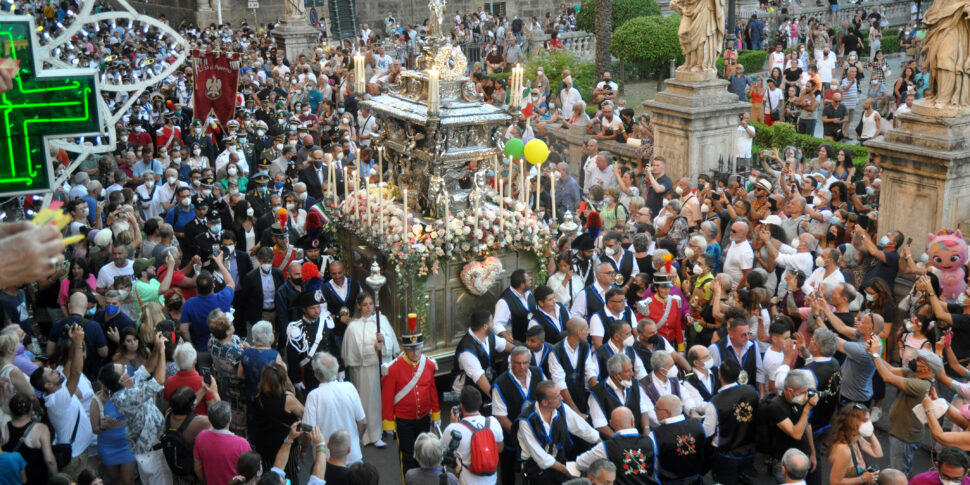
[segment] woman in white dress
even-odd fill
[[[573,299],[585,286],[583,279],[573,271],[571,258],[569,253],[562,253],[556,258],[557,271],[548,277],[547,286],[553,289],[556,301],[571,308]]]
[[[381,415],[381,400],[380,377],[401,351],[394,331],[385,315],[380,314],[380,330],[375,322],[375,305],[373,297],[364,291],[357,299],[357,317],[348,324],[342,346],[342,356],[346,369],[347,378],[357,389],[363,406],[367,415],[375,418],[367,419],[367,427],[361,435],[362,445],[372,444],[381,449],[387,445],[382,439],[382,420],[376,417]]]

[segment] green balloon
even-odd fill
[[[580,10],[580,5],[575,5],[574,8],[575,12],[579,12]]]
[[[505,155],[513,157],[515,159],[521,158],[524,152],[524,144],[522,140],[518,138],[513,138],[506,142],[505,147]]]

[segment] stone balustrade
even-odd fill
[[[563,48],[581,58],[594,58],[596,45],[594,34],[583,31],[576,31],[572,32],[565,32],[558,35],[563,44]],[[549,35],[543,33],[536,36],[534,49],[540,48],[543,42],[549,39]]]
[[[910,10],[911,2],[907,0],[877,0],[873,1],[867,0],[863,6],[869,14],[873,7],[877,7],[889,20],[891,26],[902,26],[910,20]],[[802,0],[803,6],[793,4],[789,9],[789,15],[823,18],[827,24],[830,20],[827,0],[823,2],[823,6],[815,6],[811,0]],[[752,14],[756,14],[761,18],[777,15],[781,16],[780,10],[769,16],[759,9],[757,3],[745,3],[738,5],[737,15],[739,20],[748,20]],[[850,3],[840,2],[841,10],[838,14],[837,24],[851,23],[858,6]]]
[[[556,142],[564,144],[566,148],[565,159],[569,165],[569,172],[575,175],[579,174],[582,168],[582,164],[586,157],[583,153],[583,147],[592,136],[586,133],[586,124],[581,125],[572,125],[567,128],[555,127],[547,127],[547,133]],[[607,151],[613,155],[614,161],[618,161],[622,164],[637,164],[636,147],[632,145],[608,140],[599,140],[598,145],[600,150]]]

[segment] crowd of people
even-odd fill
[[[286,60],[267,33],[243,26],[182,26],[180,32],[198,42],[221,42],[241,52],[240,98],[234,118],[214,133],[209,122],[193,121],[191,65],[144,94],[115,128],[120,138],[114,153],[84,160],[54,196],[71,219],[62,232],[28,222],[40,209],[37,197],[10,199],[0,231],[0,308],[0,483],[92,483],[373,484],[402,472],[406,484],[562,483],[579,476],[591,483],[748,483],[756,475],[785,483],[941,484],[968,481],[967,421],[970,291],[944,297],[942,276],[929,259],[912,255],[911,242],[898,228],[878,227],[881,175],[878,157],[856,169],[847,150],[772,147],[750,172],[702,174],[671,180],[663,157],[653,155],[650,119],[627,107],[608,71],[591,87],[596,113],[590,118],[567,70],[557,90],[541,71],[526,83],[535,110],[508,125],[507,136],[544,137],[550,146],[549,162],[531,178],[553,254],[544,277],[515,268],[494,307],[473,312],[449,363],[422,355],[423,337],[412,321],[397,333],[367,287],[347,272],[327,217],[315,206],[325,192],[329,167],[378,180],[373,147],[374,114],[361,105],[349,63],[352,48],[324,49]],[[360,40],[368,51],[368,95],[384,92],[407,63],[384,52],[383,38],[365,26]],[[469,28],[518,50],[528,44],[528,28],[469,13],[455,17],[456,33]],[[104,24],[89,56],[107,55],[144,34]],[[573,160],[548,131],[574,125],[588,133],[581,160]],[[384,448],[395,437],[402,467],[392,471],[362,461],[367,447]],[[912,468],[926,425],[939,447],[932,471]],[[643,140],[635,161],[620,160],[599,144],[628,137]],[[79,10],[74,2],[37,9],[39,24],[69,21]],[[473,71],[483,101],[504,104],[504,87]],[[535,29],[570,30],[575,13],[564,6]],[[832,55],[860,64],[844,36],[835,55],[823,44],[815,63]],[[415,39],[388,14],[386,33]],[[775,107],[783,73],[763,99]],[[874,432],[877,421],[889,430],[887,450]],[[578,230],[558,230],[567,213],[574,214]],[[880,470],[866,463],[886,455],[892,468]],[[755,136],[745,113],[737,136]],[[505,64],[486,61],[481,69],[497,73]],[[439,366],[453,369],[443,389],[441,383]],[[55,153],[63,171],[72,160],[64,153]],[[11,78],[0,71],[0,89],[10,89]],[[65,249],[61,236],[83,236]],[[842,84],[860,71],[849,64]],[[547,181],[558,172],[554,198]],[[801,63],[779,51],[780,62]]]

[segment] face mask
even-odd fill
[[[868,197],[872,197],[874,195],[875,189],[872,187],[867,187],[866,190],[866,194]]]
[[[168,179],[167,179],[169,184],[174,186],[177,182],[177,177],[168,177]]]
[[[280,151],[283,149],[283,145],[282,143],[278,143],[275,145],[275,149],[278,151]]]
[[[181,157],[175,157],[177,158],[173,158],[172,161],[174,164],[179,165],[181,164]]]
[[[109,316],[115,316],[119,311],[120,310],[118,306],[114,305],[106,305],[105,310],[106,314]]]
[[[296,207],[296,204],[292,203],[287,203],[289,204],[286,204],[287,211],[291,212],[295,211]]]
[[[824,177],[828,177],[829,174],[827,170],[821,169],[819,171],[820,175],[821,173]]]
[[[247,208],[246,213],[247,216],[249,217],[253,217],[254,215],[254,210],[251,206],[250,208]]]
[[[797,396],[792,399],[792,403],[800,406],[805,404],[807,402],[807,398],[808,398],[807,394],[802,394],[798,396]]]
[[[666,375],[668,379],[676,379],[678,375],[678,368],[675,366],[673,366],[667,370]]]
[[[257,192],[261,195],[266,195],[267,191],[268,193],[268,188],[264,186],[261,186],[257,188]]]
[[[942,475],[940,475],[939,480],[940,478],[941,485],[960,485],[962,481],[944,480]]]
[[[572,80],[571,76],[572,75],[568,76],[564,79],[564,83],[570,86],[572,85]]]
[[[299,193],[298,196],[301,201],[303,201],[307,200],[308,194],[307,192],[301,192],[303,193]]]
[[[866,421],[861,423],[859,427],[859,435],[865,438],[869,438],[873,434],[874,430],[874,424],[870,421]]]
[[[186,197],[186,198],[181,199],[181,205],[187,207],[191,205],[191,201],[190,198]]]
[[[678,185],[675,189],[675,193],[679,196],[683,194],[683,189],[679,186]]]
[[[264,130],[261,129],[256,131],[257,136],[261,137],[265,135],[265,130]]]
[[[85,312],[85,316],[92,316],[96,314],[97,308],[96,307],[92,307]]]
[[[799,239],[796,237],[791,241],[789,245],[793,248],[797,248],[799,245]]]
[[[233,245],[228,245],[226,246],[225,247],[226,251],[231,255],[234,254],[235,246]]]
[[[693,258],[695,254],[693,250],[694,249],[687,247],[689,248],[685,248],[684,253],[686,258],[689,259]]]
[[[914,326],[911,321],[907,321],[905,324],[905,328],[907,332],[913,332],[914,330]]]
[[[270,272],[272,268],[272,264],[270,263],[261,263],[260,266],[260,270],[264,273],[268,273]]]
[[[613,200],[611,197],[604,197],[603,202],[606,205],[612,204]]]
[[[749,177],[748,181],[750,185],[753,185],[757,183],[757,181],[756,177],[750,176],[752,177]]]
[[[119,298],[124,301],[127,297],[129,293],[129,291],[124,289],[120,289],[122,290],[118,290],[119,294]]]
[[[821,267],[825,266],[824,262],[824,258],[822,256],[818,256],[815,260],[815,264],[817,267]]]
[[[222,228],[220,224],[217,224],[217,225],[210,227],[210,232],[214,234],[218,234],[220,233]]]
[[[822,206],[824,203],[824,199],[818,196],[814,196],[813,199],[813,204],[816,206]]]
[[[882,247],[884,247],[888,245],[890,241],[889,240],[888,236],[882,236],[879,240],[879,245]]]
[[[278,190],[283,188],[284,184],[284,182],[277,181],[275,182],[274,183],[274,187]]]
[[[84,218],[88,218],[90,214],[90,209],[86,207],[85,207],[83,211],[83,216]],[[149,186],[149,190],[151,187],[152,186]]]
[[[710,209],[710,208],[706,203],[701,205],[701,212],[704,213],[708,213]]]
[[[231,176],[236,176],[238,172],[237,168],[235,167],[230,167],[227,171],[228,175]]]
[[[624,389],[630,388],[632,385],[632,380],[622,380],[621,379],[620,384]]]
[[[666,208],[669,203],[669,199],[663,199],[662,203],[662,207]]]
[[[692,273],[696,275],[700,275],[703,274],[703,267],[698,264],[695,264],[692,268]]]
[[[194,179],[196,180],[192,180],[192,185],[196,187],[200,186],[201,184],[201,180],[199,179]]]
[[[630,335],[624,339],[622,343],[625,349],[633,346],[635,342],[634,336]]]
[[[841,225],[841,220],[837,217],[832,217],[829,222],[832,225]]]
[[[614,256],[616,252],[614,248],[610,247],[606,247],[604,250],[604,254],[609,257],[610,257]]]
[[[713,359],[708,359],[704,361],[704,368],[708,370],[712,369],[714,367],[714,363]]]

